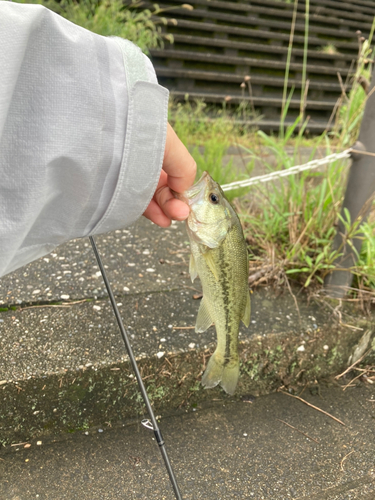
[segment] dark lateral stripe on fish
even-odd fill
[[[224,305],[225,317],[225,329],[226,333],[225,346],[224,367],[228,364],[230,360],[231,342],[231,338],[229,326],[230,315],[229,302],[229,282],[227,270],[229,266],[229,263],[227,263],[225,257],[226,257],[225,252],[223,246],[220,250],[220,275],[223,279],[222,284],[222,292]]]

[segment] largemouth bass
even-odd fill
[[[198,275],[202,281],[203,295],[196,322],[195,332],[205,332],[214,322],[217,335],[217,347],[210,359],[202,379],[202,385],[207,388],[212,388],[219,384],[229,394],[234,394],[239,376],[238,336],[240,320],[248,327],[250,320],[250,297],[248,285],[248,271],[249,267],[246,243],[238,216],[219,185],[205,172],[198,182],[178,197],[188,203],[190,211],[187,221],[187,232],[190,240],[191,252],[189,269],[192,282]]]

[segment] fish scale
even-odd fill
[[[192,255],[190,263],[190,273],[193,281],[198,274],[202,282],[203,296],[196,323],[196,332],[203,332],[214,322],[217,334],[217,347],[209,362],[201,382],[207,389],[220,384],[229,395],[234,393],[239,375],[238,340],[239,324],[242,319],[247,327],[250,319],[250,299],[248,285],[248,260],[246,243],[244,238],[241,224],[236,213],[219,186],[208,174],[204,173],[201,179],[180,198],[188,202],[190,209],[190,214],[187,220],[187,230],[190,241]],[[215,203],[210,199],[213,194],[215,198]]]

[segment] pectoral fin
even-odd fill
[[[192,283],[198,275],[196,267],[195,260],[193,256],[193,254],[190,254],[189,269],[190,276],[191,278]]]
[[[246,327],[248,327],[250,322],[251,305],[250,300],[250,294],[251,293],[247,292],[247,298],[245,310],[243,315],[242,320]]]
[[[195,332],[199,333],[203,333],[204,332],[210,327],[212,323],[212,319],[205,302],[204,297],[201,301],[200,307],[198,313],[195,328]]]
[[[218,281],[218,275],[214,260],[213,259],[212,252],[208,251],[202,254],[209,268],[213,274],[216,280]]]

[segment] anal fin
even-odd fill
[[[200,307],[198,313],[195,328],[195,332],[199,333],[203,333],[204,332],[210,327],[212,323],[212,319],[208,309],[206,305],[204,297],[203,297],[201,301]]]

